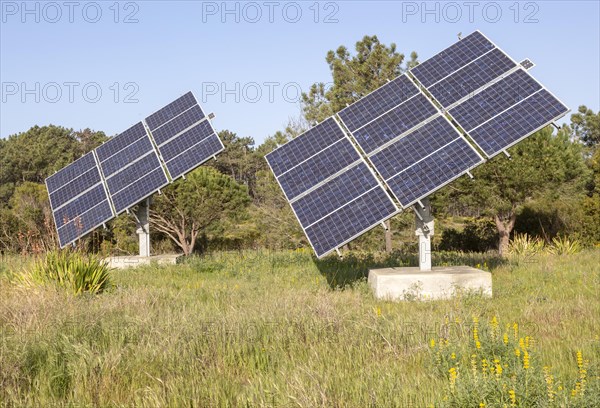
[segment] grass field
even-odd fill
[[[28,268],[28,259],[7,257],[0,264],[0,406],[146,406],[355,407],[500,406],[600,406],[600,251],[592,250],[569,256],[544,255],[505,263],[491,255],[436,254],[435,264],[465,264],[492,271],[495,296],[491,300],[467,293],[447,301],[394,303],[374,300],[365,280],[368,267],[414,263],[414,259],[397,255],[380,259],[356,255],[341,261],[334,259],[316,262],[307,251],[217,253],[168,267],[154,266],[112,273],[114,287],[101,295],[74,296],[51,288],[27,289],[17,287],[8,280],[9,273]]]

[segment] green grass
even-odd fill
[[[417,260],[399,253],[375,257],[356,254],[341,261],[332,258],[316,262],[307,251],[217,253],[168,267],[154,266],[111,273],[115,287],[99,296],[77,296],[51,289],[29,290],[13,286],[5,276],[29,262],[21,258],[4,258],[0,264],[0,406],[262,406],[266,407],[319,406],[380,407],[445,405],[452,398],[447,370],[439,367],[429,343],[447,337],[449,349],[468,360],[473,351],[472,320],[476,315],[484,325],[496,315],[500,327],[518,322],[520,335],[533,337],[532,364],[538,371],[550,365],[555,381],[571,388],[578,378],[577,350],[587,359],[587,401],[600,401],[597,394],[600,371],[600,250],[565,256],[543,255],[507,263],[489,254],[436,254],[437,264],[466,264],[492,270],[495,294],[492,300],[468,295],[445,301],[392,303],[374,300],[365,279],[369,266],[412,265]],[[459,374],[456,390],[466,389]],[[449,332],[445,322],[454,322]]]

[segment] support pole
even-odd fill
[[[150,244],[149,221],[149,216],[150,198],[146,198],[145,200],[139,203],[136,213],[136,220],[137,232],[139,239],[139,255],[142,257],[150,257]]]
[[[416,228],[415,233],[419,238],[419,267],[421,271],[431,271],[431,237],[434,233],[434,220],[431,214],[431,207],[428,197],[420,201],[424,207],[417,205],[413,207],[416,213],[415,220],[415,224]]]

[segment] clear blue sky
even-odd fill
[[[386,44],[395,42],[399,50],[407,55],[415,49],[422,61],[454,42],[458,31],[467,34],[478,28],[517,61],[527,57],[537,64],[531,73],[574,111],[582,103],[597,111],[600,107],[600,10],[598,1],[478,2],[429,2],[424,9],[422,1],[359,1],[307,2],[274,1],[242,2],[170,1],[100,2],[27,2],[1,0],[0,65],[2,89],[0,137],[26,130],[34,125],[54,124],[77,129],[89,127],[113,135],[122,131],[188,90],[194,91],[206,111],[216,113],[214,124],[217,129],[229,129],[241,136],[252,136],[258,142],[284,127],[290,117],[299,116],[300,110],[296,93],[319,81],[330,82],[330,73],[324,58],[327,52],[343,44],[351,47],[365,35],[376,35]]]

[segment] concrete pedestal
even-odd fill
[[[106,258],[105,260],[111,268],[123,269],[133,267],[148,265],[152,263],[156,263],[160,265],[173,265],[177,263],[177,259],[182,255],[176,254],[164,254],[166,255],[146,256],[118,256]]]
[[[478,293],[488,297],[492,297],[492,280],[491,273],[466,266],[453,266],[449,267],[435,267],[430,271],[422,271],[417,267],[407,267],[374,269],[369,271],[368,282],[374,292],[376,298],[388,300],[425,300],[446,299],[451,297],[458,291]]]

